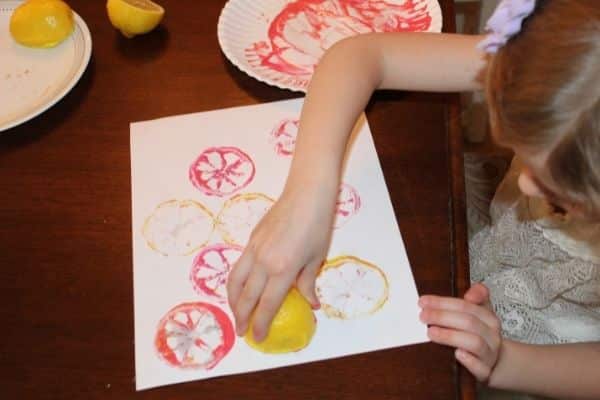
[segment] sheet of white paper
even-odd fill
[[[358,123],[347,156],[337,220],[328,259],[352,255],[369,264],[353,263],[359,271],[348,269],[352,276],[368,277],[348,284],[345,279],[337,281],[334,274],[320,280],[325,304],[331,295],[350,294],[352,301],[342,304],[332,302],[334,309],[348,314],[362,309],[367,315],[348,319],[331,318],[322,310],[316,311],[317,329],[310,346],[298,352],[280,355],[266,355],[251,349],[242,338],[235,338],[230,331],[233,318],[224,298],[223,282],[227,271],[227,261],[234,262],[242,246],[218,244],[245,241],[252,224],[269,203],[266,196],[276,199],[282,190],[290,163],[296,125],[303,99],[285,101],[178,116],[131,124],[132,199],[134,279],[136,386],[138,390],[174,383],[279,367],[427,341],[425,326],[418,322],[417,291],[368,125],[364,116]],[[387,299],[382,291],[386,279],[388,287]]]

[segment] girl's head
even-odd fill
[[[527,166],[519,180],[520,187],[526,194],[543,196],[560,207],[589,216],[600,216],[600,0],[539,0],[534,14],[525,20],[522,30],[490,58],[487,74],[486,91],[493,137],[501,144],[511,147]]]

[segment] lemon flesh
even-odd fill
[[[12,36],[18,43],[30,47],[44,48],[53,47],[59,44],[72,33],[74,26],[73,13],[70,7],[64,2],[60,0],[28,0],[16,8],[12,14],[10,20],[9,29]]]
[[[267,336],[264,341],[257,343],[253,337],[252,328],[249,329],[244,338],[247,344],[254,349],[264,353],[269,353],[273,354],[295,352],[305,348],[310,342],[316,330],[316,321],[311,307],[307,300],[295,289],[291,289],[273,320]]]
[[[164,9],[159,5],[149,0],[108,0],[106,6],[109,19],[112,25],[120,31],[125,36],[129,38],[149,32],[155,28],[160,22],[164,15]]]

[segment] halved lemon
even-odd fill
[[[113,26],[118,29],[125,36],[129,38],[133,37],[137,35],[147,33],[154,29],[160,22],[164,15],[164,9],[159,5],[149,0],[108,0],[106,6],[109,19]]]
[[[258,344],[254,339],[251,326],[248,330],[245,336],[246,343],[252,348],[261,352],[274,354],[281,353],[286,353],[298,351],[306,347],[310,342],[316,330],[316,320],[310,304],[308,302],[297,289],[292,288],[288,293],[272,322],[266,338]]]
[[[321,269],[316,280],[316,293],[321,304],[322,309],[328,317],[343,319],[353,319],[370,315],[379,310],[388,299],[389,287],[387,279],[383,271],[375,265],[353,256],[341,256],[327,261]]]
[[[18,6],[11,15],[9,29],[12,36],[18,43],[29,47],[46,48],[56,46],[69,36],[73,30],[74,26],[73,13],[70,7],[64,2],[60,0],[29,0]]]

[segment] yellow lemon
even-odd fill
[[[9,29],[12,36],[17,42],[25,46],[46,48],[55,46],[61,42],[71,34],[74,26],[73,13],[70,7],[64,2],[60,0],[29,0],[17,7],[11,15]]]
[[[287,295],[281,307],[273,320],[267,336],[265,340],[259,343],[254,340],[251,327],[245,335],[245,340],[249,346],[259,351],[266,353],[285,353],[299,351],[309,344],[316,330],[316,321],[311,307],[307,300],[294,288]]]
[[[164,9],[159,5],[149,0],[108,0],[106,5],[109,19],[113,26],[121,31],[123,35],[129,38],[139,34],[143,34],[152,31],[160,22],[164,15]]]

